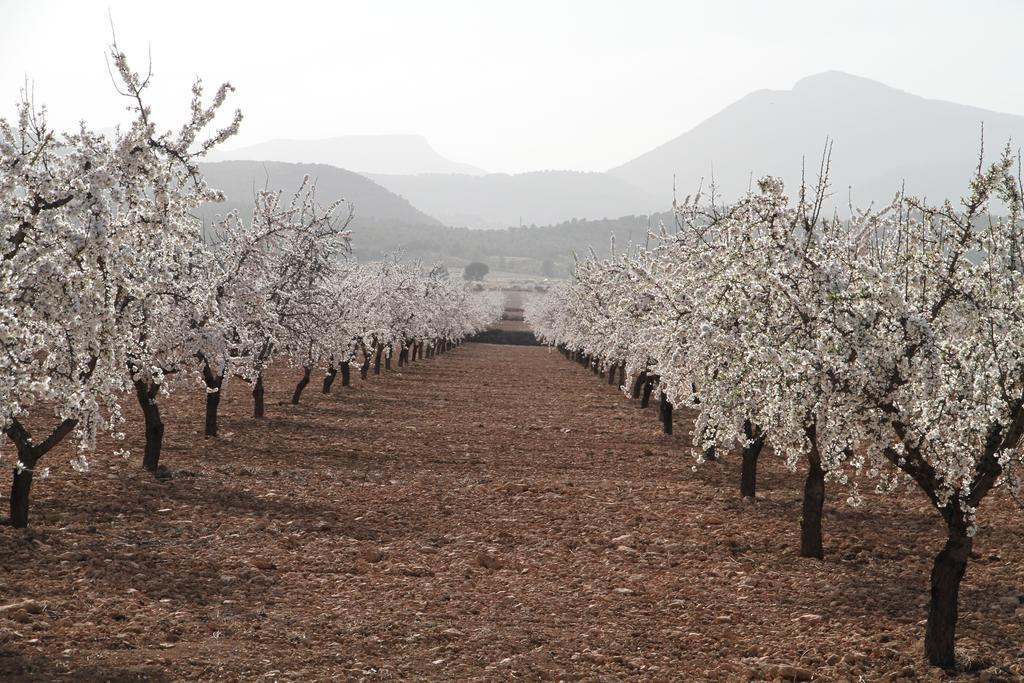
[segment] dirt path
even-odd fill
[[[167,401],[169,479],[155,480],[137,469],[138,429],[128,428],[132,462],[118,461],[106,443],[88,476],[71,472],[65,452],[52,455],[53,475],[34,490],[32,531],[0,530],[0,606],[31,598],[39,604],[0,613],[0,679],[147,680],[210,679],[239,680],[720,680],[775,679],[780,664],[819,680],[938,679],[919,655],[928,568],[941,536],[933,514],[910,492],[897,507],[872,497],[862,509],[827,506],[825,562],[796,559],[800,479],[768,461],[761,468],[762,499],[752,507],[737,500],[735,460],[691,470],[682,415],[676,437],[661,436],[653,410],[644,411],[577,365],[543,348],[473,344],[397,371],[323,395],[311,384],[300,407],[285,405],[297,373],[280,369],[270,377],[265,425],[251,421],[245,385],[235,382],[226,391],[221,440],[201,439],[201,394],[181,390]],[[1020,670],[1024,625],[1003,597],[1024,589],[1021,519],[1000,498],[981,514],[1017,519],[1016,525],[981,529],[962,599],[961,647]]]

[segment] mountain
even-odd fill
[[[735,199],[747,189],[751,180],[764,175],[782,176],[791,195],[795,195],[800,182],[802,159],[806,159],[806,178],[815,183],[826,139],[833,140],[830,180],[836,204],[845,205],[849,196],[857,206],[891,199],[906,180],[906,192],[937,200],[962,196],[977,162],[982,122],[989,158],[1009,140],[1024,141],[1024,117],[920,97],[867,79],[833,71],[803,78],[789,91],[760,90],[748,95],[682,135],[608,173],[660,195],[671,191],[674,175],[680,197],[694,192],[703,178],[705,191],[712,175],[724,200]]]
[[[265,187],[289,194],[298,188],[307,174],[316,182],[319,201],[326,204],[340,197],[352,201],[356,215],[351,225],[353,248],[360,261],[378,259],[388,253],[401,252],[405,258],[420,259],[428,263],[441,263],[457,270],[472,260],[487,261],[493,269],[537,275],[545,271],[563,276],[571,270],[573,249],[583,256],[591,245],[600,253],[607,253],[610,233],[615,232],[621,249],[629,240],[642,240],[651,224],[656,226],[659,220],[672,220],[668,214],[654,217],[636,216],[600,221],[573,220],[548,227],[526,227],[484,231],[446,226],[371,180],[356,173],[320,164],[293,164],[277,162],[228,161],[202,164],[201,169],[209,185],[224,192],[227,201],[203,205],[198,212],[208,225],[219,215],[237,209],[247,221],[251,216],[254,192]]]
[[[671,204],[671,193],[666,191],[657,197],[617,177],[604,173],[588,173],[568,171],[544,171],[518,174],[491,174],[480,176],[444,174],[402,175],[370,174],[371,178],[391,191],[404,197],[423,210],[448,224],[480,228],[499,228],[508,226],[553,224],[572,219],[597,219],[666,210]]]
[[[247,220],[251,215],[254,193],[263,188],[283,191],[287,196],[298,189],[306,175],[316,182],[316,190],[320,203],[325,205],[341,197],[353,204],[355,216],[352,226],[355,240],[361,233],[392,230],[396,225],[413,226],[440,226],[440,222],[415,208],[407,201],[395,195],[366,177],[349,171],[321,164],[295,164],[279,162],[225,161],[201,164],[201,169],[210,186],[225,193],[226,202],[204,205],[199,212],[208,224],[214,217],[238,209]]]
[[[452,161],[443,157],[433,149],[424,137],[416,135],[352,135],[318,140],[299,140],[279,139],[233,150],[211,153],[211,161],[235,160],[278,161],[296,163],[319,163],[352,170],[361,173],[408,174],[435,173],[484,174],[483,170],[470,165]]]

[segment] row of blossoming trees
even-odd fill
[[[526,317],[541,339],[576,358],[634,379],[636,389],[656,383],[666,405],[689,406],[695,411],[694,444],[698,462],[737,447],[742,454],[742,489],[753,496],[757,457],[765,444],[792,469],[806,472],[801,530],[801,556],[823,556],[821,521],[826,482],[835,482],[855,505],[860,485],[891,493],[903,484],[919,489],[933,505],[947,531],[947,542],[934,561],[924,652],[933,665],[953,666],[959,587],[967,565],[982,501],[1000,486],[1016,492],[1022,459],[1019,443],[1024,422],[1024,228],[1021,186],[1009,148],[987,169],[980,161],[966,199],[934,205],[902,195],[880,210],[855,211],[846,219],[822,212],[827,180],[791,199],[778,179],[765,178],[751,194],[729,207],[697,196],[676,207],[677,229],[654,236],[654,246],[603,259],[580,260],[572,280],[531,304]]]
[[[193,212],[202,203],[221,199],[204,181],[197,160],[237,131],[242,116],[238,111],[226,127],[210,130],[232,87],[224,84],[206,104],[201,83],[194,85],[189,119],[177,132],[159,133],[143,97],[149,80],[133,72],[115,45],[112,56],[120,93],[130,101],[135,120],[111,139],[84,128],[60,136],[47,126],[43,113],[25,99],[14,122],[0,119],[0,430],[16,451],[9,517],[15,527],[27,526],[30,488],[43,456],[66,438],[73,437],[79,446],[74,466],[85,469],[84,452],[93,447],[100,430],[119,435],[124,397],[134,397],[145,418],[144,467],[157,470],[164,430],[158,399],[178,381],[206,387],[206,435],[217,436],[217,411],[224,383],[235,376],[252,383],[255,418],[263,417],[263,375],[272,362],[282,362],[304,369],[293,399],[297,403],[314,367],[327,367],[326,392],[338,370],[347,384],[350,363],[361,362],[363,374],[397,351],[399,362],[443,350],[500,316],[501,304],[493,295],[473,294],[442,271],[393,260],[359,265],[350,256],[351,207],[341,200],[320,204],[308,179],[291,198],[274,191],[257,192],[251,221],[231,213],[214,225],[211,239]]]

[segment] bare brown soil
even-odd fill
[[[470,345],[393,372],[323,395],[314,381],[298,407],[286,405],[299,373],[278,369],[269,378],[266,421],[251,420],[248,387],[237,381],[227,387],[219,440],[202,439],[201,391],[182,389],[164,401],[168,429],[164,479],[143,473],[137,417],[129,428],[130,462],[112,456],[113,443],[104,442],[88,475],[71,471],[67,448],[46,456],[54,474],[35,486],[30,531],[0,528],[0,680],[625,680],[680,681],[800,678],[828,681],[942,680],[920,657],[928,571],[943,538],[937,516],[913,490],[851,508],[833,485],[825,514],[826,560],[797,559],[801,480],[764,455],[756,505],[739,501],[736,458],[691,471],[684,415],[677,415],[677,436],[661,435],[654,407],[645,411],[588,371],[543,348]],[[1024,671],[1024,613],[1011,602],[1024,591],[1024,525],[1020,511],[1001,493],[987,502],[961,599],[960,649],[982,670],[960,680],[1016,680]]]

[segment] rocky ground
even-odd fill
[[[0,679],[5,680],[645,680],[942,680],[948,675],[923,663],[921,642],[931,560],[943,540],[938,517],[914,490],[849,507],[834,486],[825,516],[827,558],[822,562],[796,558],[801,479],[765,455],[756,504],[738,499],[736,458],[692,469],[684,415],[677,415],[677,435],[662,435],[653,409],[644,410],[579,366],[543,348],[472,344],[405,368],[323,395],[311,384],[300,406],[286,405],[298,373],[280,368],[270,376],[266,421],[254,422],[245,384],[232,382],[223,403],[222,439],[202,438],[202,390],[184,386],[164,401],[168,427],[164,477],[142,473],[138,422],[129,403],[128,461],[111,454],[119,445],[103,441],[87,475],[68,467],[69,448],[46,456],[53,474],[35,485],[30,531],[0,527]],[[959,644],[971,672],[958,680],[1017,680],[1024,672],[1024,514],[1002,493],[987,501],[962,595]]]

